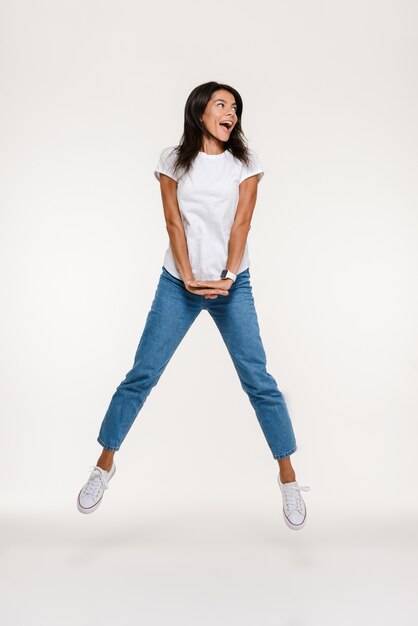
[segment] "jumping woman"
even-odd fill
[[[274,378],[266,369],[266,356],[260,334],[250,278],[250,263],[247,239],[256,202],[258,183],[265,174],[257,153],[247,146],[241,123],[243,104],[240,94],[231,86],[210,81],[194,88],[186,102],[184,116],[184,131],[179,145],[167,147],[161,152],[154,174],[160,184],[162,203],[169,240],[155,294],[135,356],[132,368],[116,389],[100,427],[97,440],[103,449],[77,499],[78,511],[90,514],[99,507],[108,484],[115,472],[114,454],[118,450],[152,389],[157,383],[178,346],[201,311],[207,310],[220,332],[230,355],[242,386],[248,396],[273,457],[279,465],[278,482],[282,494],[284,519],[289,529],[302,529],[306,521],[306,508],[301,492],[311,488],[298,486],[290,458],[297,448],[294,432],[285,399]]]

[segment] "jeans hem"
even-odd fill
[[[105,449],[111,451],[118,451],[120,447],[121,446],[110,446],[103,442],[99,436],[97,439],[97,442]]]
[[[297,446],[296,446],[288,452],[280,454],[273,454],[273,458],[277,460],[280,459],[287,457],[294,453],[297,449]]]

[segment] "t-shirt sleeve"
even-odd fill
[[[253,150],[249,150],[249,153],[251,162],[249,166],[243,165],[242,169],[239,183],[240,183],[247,178],[254,175],[258,174],[258,181],[260,182],[264,175],[264,169],[257,153]]]
[[[161,153],[155,168],[154,170],[154,174],[157,180],[160,181],[160,172],[168,176],[178,182],[179,178],[177,172],[175,175],[173,172],[176,155],[175,150],[174,152],[175,147],[169,147],[164,149]]]

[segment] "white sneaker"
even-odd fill
[[[289,528],[296,530],[303,528],[306,521],[306,505],[300,493],[302,491],[309,491],[311,487],[305,486],[299,486],[297,481],[286,483],[281,482],[279,473],[278,478],[278,482],[281,490],[283,501],[283,515],[286,523]]]
[[[82,513],[92,513],[98,508],[101,503],[105,489],[108,489],[108,483],[113,476],[116,470],[114,462],[110,471],[108,472],[97,466],[92,466],[93,468],[89,478],[78,494],[77,501],[77,508]]]

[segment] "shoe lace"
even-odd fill
[[[92,466],[92,472],[88,481],[85,487],[84,492],[86,494],[90,494],[96,496],[101,487],[108,489],[109,485],[105,482],[101,473],[97,466]]]
[[[300,493],[302,491],[310,491],[310,487],[308,486],[291,485],[291,484],[284,483],[284,494],[287,508],[289,512],[293,510],[298,510],[303,514],[303,508],[302,501]]]

